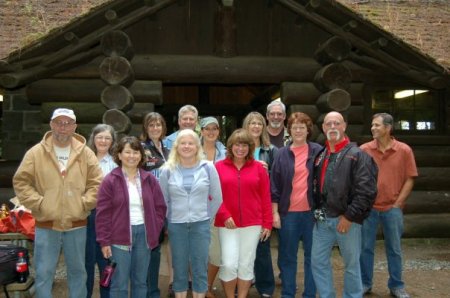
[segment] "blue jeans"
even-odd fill
[[[393,289],[404,288],[404,283],[402,280],[402,261],[401,238],[403,231],[403,214],[401,208],[391,208],[390,210],[382,212],[372,209],[368,218],[364,221],[362,229],[362,249],[360,261],[363,286],[372,287],[374,260],[374,254],[377,230],[380,223],[381,223],[383,231],[384,241],[389,273],[388,288]]]
[[[173,287],[174,292],[183,292],[188,290],[189,265],[190,265],[192,276],[192,288],[194,292],[201,293],[206,293],[208,288],[207,283],[207,273],[208,253],[210,241],[210,220],[188,223],[168,223],[168,231],[172,256],[173,274],[174,274]]]
[[[113,245],[112,247],[112,259],[117,262],[116,268],[111,280],[110,291],[110,296],[113,298],[117,298],[128,297],[128,289],[130,288],[132,298],[139,298],[146,297],[147,293],[147,274],[150,261],[150,250],[147,245],[145,227],[142,223],[142,225],[135,225],[131,226],[132,244],[130,250],[125,250]]]
[[[313,232],[313,239],[311,260],[312,270],[318,293],[321,298],[332,298],[337,297],[333,283],[333,278],[331,262],[331,257],[332,249],[335,243],[339,245],[341,255],[343,259],[345,268],[344,281],[343,298],[360,298],[363,296],[359,259],[360,261],[361,241],[361,225],[355,223],[351,223],[351,227],[347,233],[343,234],[338,233],[336,227],[340,218],[328,218],[324,221],[319,221],[314,225]]]
[[[92,297],[95,277],[95,265],[97,264],[99,272],[103,271],[108,261],[103,257],[99,243],[96,241],[95,222],[95,209],[93,209],[88,217],[87,230],[85,260],[85,265],[87,276],[87,280],[86,284],[87,290],[87,298]],[[100,298],[109,298],[109,288],[100,287]]]
[[[275,287],[275,282],[273,270],[271,254],[270,245],[270,238],[263,242],[260,241],[257,246],[256,255],[254,266],[255,282],[255,286],[257,290],[260,295],[264,294],[273,295]]]
[[[66,266],[69,292],[69,298],[75,298],[86,297],[87,293],[86,288],[85,251],[86,239],[86,227],[78,228],[68,231],[62,232],[49,229],[45,229],[36,227],[35,231],[34,254],[34,261],[36,273],[35,282],[36,298],[48,298],[52,297],[52,286],[60,253],[62,247]]]
[[[316,292],[316,288],[313,277],[311,267],[311,256],[313,227],[314,225],[313,215],[310,210],[305,212],[290,212],[285,216],[281,216],[281,228],[279,231],[279,244],[278,265],[280,269],[280,275],[282,282],[282,297],[295,297],[296,292],[297,258],[300,239],[303,243],[304,257],[304,286],[303,297],[315,297]]]
[[[148,271],[147,282],[148,290],[147,294],[147,298],[160,298],[159,279],[160,264],[161,256],[161,246],[164,239],[165,232],[165,228],[163,228],[160,234],[159,239],[159,245],[151,251],[151,259]]]

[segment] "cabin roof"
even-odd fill
[[[330,0],[325,2],[313,1],[321,5],[311,10],[312,20],[316,17],[325,21],[323,26],[328,28],[330,33],[336,32],[336,25],[342,28],[351,21],[357,21],[359,26],[350,33],[356,36],[356,40],[368,45],[374,44],[381,40],[386,40],[391,44],[381,50],[382,54],[376,59],[385,58],[391,65],[397,61],[402,65],[412,65],[414,70],[421,68],[448,77],[450,66],[450,5],[445,1],[436,0],[432,1],[414,0],[407,1],[389,0],[383,2],[367,0]],[[151,3],[161,3],[165,1],[107,0],[44,1],[34,4],[24,0],[17,1],[1,1],[0,7],[0,27],[4,28],[0,33],[0,55],[9,65],[22,60],[57,52],[67,46],[66,33],[74,33],[77,37],[82,38],[89,35],[93,28],[106,25],[105,12],[112,8],[122,16],[130,14]],[[309,0],[270,0],[274,3],[281,4],[294,11],[299,7],[303,10],[309,5]]]

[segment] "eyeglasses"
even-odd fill
[[[151,123],[147,125],[147,128],[158,128],[162,127],[162,124],[160,123]]]
[[[69,127],[75,124],[75,122],[71,121],[52,121],[53,124],[59,128],[65,127]]]
[[[112,141],[112,137],[104,136],[97,136],[96,135],[95,140],[104,141]]]

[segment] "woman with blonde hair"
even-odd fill
[[[222,201],[222,193],[217,172],[213,164],[203,159],[203,152],[199,138],[195,132],[189,129],[180,130],[175,140],[167,161],[163,167],[160,177],[160,183],[168,209],[167,215],[169,239],[171,244],[172,261],[174,274],[173,283],[173,289],[176,297],[187,297],[189,274],[189,268],[191,269],[193,298],[203,298],[208,290],[207,277],[208,251],[210,240],[210,222],[214,217]]]
[[[254,159],[260,162],[270,175],[273,162],[278,150],[279,149],[271,144],[269,135],[267,131],[266,121],[263,115],[258,112],[250,112],[245,118],[243,122],[243,128],[247,130],[255,143]],[[261,297],[270,297],[273,295],[275,288],[275,282],[273,270],[270,246],[270,238],[266,241],[262,241],[258,244],[254,269],[255,273],[255,286]]]

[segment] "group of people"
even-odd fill
[[[88,141],[76,133],[76,116],[71,109],[59,108],[52,113],[50,128],[41,142],[27,151],[13,179],[16,194],[21,203],[31,210],[36,220],[34,263],[36,271],[35,287],[37,297],[52,297],[52,285],[61,248],[65,258],[70,297],[92,297],[96,264],[102,272],[109,259],[117,263],[109,288],[100,288],[100,297],[160,297],[158,282],[162,243],[167,233],[170,291],[177,297],[186,297],[190,288],[194,298],[215,297],[212,285],[218,273],[226,297],[246,297],[253,282],[261,297],[272,297],[276,288],[270,243],[272,229],[276,230],[279,244],[277,264],[280,271],[281,297],[296,297],[297,288],[298,249],[301,240],[304,254],[304,277],[302,297],[337,297],[332,277],[331,250],[337,244],[345,266],[343,297],[361,297],[372,290],[375,242],[378,228],[382,224],[389,269],[388,287],[394,297],[408,298],[402,278],[401,238],[403,226],[402,208],[412,189],[417,172],[412,149],[392,136],[394,122],[391,115],[383,113],[373,115],[371,129],[374,140],[359,147],[345,135],[346,123],[339,112],[329,112],[323,120],[322,129],[326,139],[324,146],[311,141],[313,121],[306,113],[294,112],[286,119],[285,105],[277,100],[268,104],[266,117],[255,111],[245,117],[242,126],[229,136],[225,145],[219,141],[220,125],[216,117],[202,117],[200,124],[200,136],[195,132],[198,122],[198,110],[192,105],[183,106],[178,113],[179,130],[167,136],[165,119],[154,111],[143,118],[142,132],[139,137],[126,136],[118,140],[113,128],[105,123],[95,126]]]

